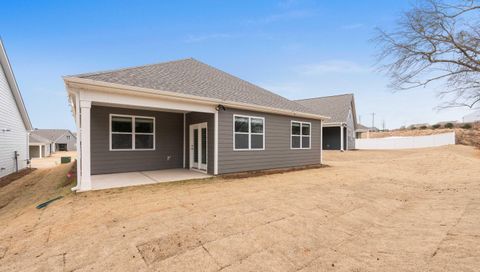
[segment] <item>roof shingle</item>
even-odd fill
[[[300,104],[229,74],[194,59],[186,59],[175,61],[102,72],[75,75],[71,77],[81,78],[104,82],[151,89],[156,90],[174,92],[183,94],[234,102],[243,103],[285,110],[313,114],[318,114],[313,110],[305,107]]]
[[[330,118],[327,123],[346,122],[348,117],[350,107],[353,100],[353,94],[341,94],[343,95],[338,95],[297,100],[295,101],[301,104],[312,109],[318,114],[331,117]]]

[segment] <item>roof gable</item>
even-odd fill
[[[0,40],[0,67],[4,72],[9,86],[12,93],[26,129],[28,130],[32,130],[32,125],[29,117],[22,97],[19,89],[12,69],[7,55],[1,39]]]
[[[346,123],[348,118],[349,112],[351,109],[354,121],[354,124],[356,124],[356,114],[354,102],[354,98],[353,94],[341,94],[343,95],[338,95],[305,99],[299,100],[295,100],[299,103],[316,111],[317,114],[324,115],[332,118],[327,123]]]
[[[50,141],[55,142],[61,137],[67,134],[69,134],[75,137],[68,129],[36,129],[31,132],[31,135],[37,135]]]
[[[31,133],[30,132],[29,139],[29,143],[32,144],[43,144],[52,142],[50,140],[43,137],[42,136]]]
[[[153,90],[173,92],[207,98],[217,99],[285,110],[312,114],[316,114],[316,112],[302,105],[248,82],[215,68],[194,59],[185,59],[176,61],[109,71],[76,75],[70,77],[74,77],[104,82],[151,89]]]

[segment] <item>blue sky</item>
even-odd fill
[[[371,125],[371,113],[376,112],[376,126],[381,127],[383,119],[389,129],[407,124],[459,119],[469,111],[462,109],[451,109],[438,112],[434,109],[441,101],[436,97],[434,87],[394,93],[387,87],[388,79],[374,69],[376,47],[369,41],[373,36],[375,27],[392,28],[401,11],[408,8],[409,2],[397,0],[331,1],[280,1],[5,1],[1,3],[0,32],[34,126],[40,128],[75,128],[67,101],[65,89],[61,76],[79,73],[118,68],[192,57],[289,98],[296,99],[353,92],[356,99],[357,113],[363,123]]]

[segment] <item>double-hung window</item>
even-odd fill
[[[234,150],[264,150],[264,139],[265,134],[264,123],[264,118],[262,117],[243,116],[239,115],[234,115],[233,119],[234,133]]]
[[[291,149],[310,149],[311,139],[311,123],[307,122],[291,121]]]
[[[118,151],[131,150],[155,150],[155,118],[153,117],[134,116],[126,115],[112,115],[110,117],[110,150]]]

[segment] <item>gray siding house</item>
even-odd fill
[[[51,155],[53,146],[54,144],[49,140],[38,135],[36,135],[32,133],[30,133],[29,138],[29,151],[30,159],[47,157]]]
[[[47,139],[52,143],[51,149],[51,153],[59,151],[76,151],[76,136],[70,130],[66,129],[34,129],[31,133],[42,138]]]
[[[0,178],[23,168],[27,167],[28,157],[28,133],[32,128],[30,120],[17,84],[2,42],[0,39]]]
[[[297,100],[298,103],[310,108],[319,114],[329,116],[331,119],[323,124],[323,149],[328,150],[339,150],[343,151],[355,148],[355,130],[357,126],[355,104],[353,94],[341,94],[343,95],[338,95]]]
[[[215,175],[268,169],[287,168],[320,164],[322,159],[321,132],[323,120],[327,118],[311,109],[193,59],[175,61],[111,71],[68,76],[64,78],[77,125],[78,167],[78,183],[74,190],[84,191],[92,189],[93,178],[107,174],[169,169],[185,169]]]

